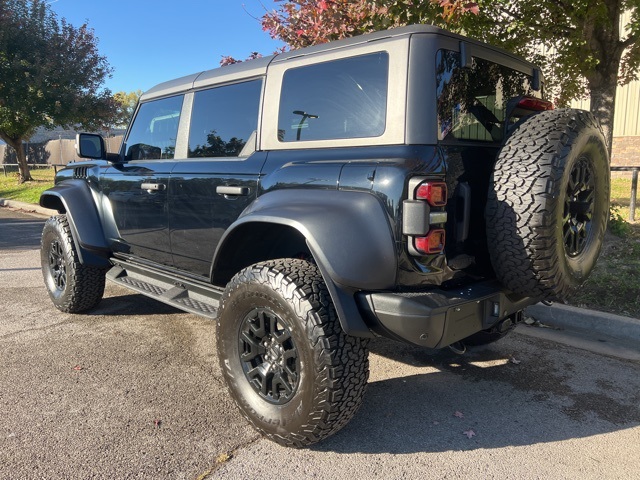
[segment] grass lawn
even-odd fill
[[[617,218],[610,222],[610,226],[598,264],[584,286],[570,299],[569,303],[576,306],[594,309],[633,317],[640,318],[640,208],[636,208],[636,221],[629,224],[629,210],[631,178],[612,178],[612,203],[620,206],[617,210]]]
[[[628,223],[629,212],[631,177],[618,177],[612,179],[612,203],[619,206],[614,208],[615,219],[611,222],[598,264],[588,281],[569,301],[571,305],[640,318],[640,204],[636,214],[636,222]],[[53,186],[53,169],[38,169],[31,170],[34,180],[21,185],[17,185],[16,172],[8,173],[6,177],[0,172],[0,197],[30,203],[37,204],[42,191]]]
[[[3,172],[0,172],[0,198],[2,198],[35,204],[38,204],[40,195],[43,191],[53,186],[54,171],[53,168],[31,168],[32,181],[21,184],[17,184],[17,166],[15,170],[7,171],[6,177]]]

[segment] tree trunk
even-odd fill
[[[22,183],[33,180],[30,174],[29,166],[27,160],[26,154],[22,146],[22,139],[15,140],[11,139],[5,139],[10,146],[14,149],[16,153],[19,172],[18,183]]]
[[[615,79],[611,79],[596,86],[590,86],[590,92],[591,112],[600,123],[603,129],[610,157],[612,147],[615,109],[615,103],[617,87],[617,74]]]

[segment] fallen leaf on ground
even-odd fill
[[[216,458],[216,462],[217,464],[224,463],[231,459],[231,455],[230,455],[226,453],[222,453]]]
[[[470,439],[474,436],[476,436],[476,433],[471,429],[468,430],[463,432],[461,432],[465,435]]]

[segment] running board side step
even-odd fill
[[[112,259],[113,266],[107,273],[107,279],[126,288],[140,293],[187,312],[213,319],[217,316],[218,305],[223,291],[211,285],[191,279],[181,278],[177,279],[158,270],[117,259]]]

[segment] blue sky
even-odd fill
[[[271,39],[254,17],[260,18],[267,8],[273,10],[275,3],[271,0],[183,0],[179,1],[123,0],[100,1],[96,0],[51,0],[50,4],[54,12],[76,27],[88,22],[99,39],[99,52],[106,57],[114,70],[111,78],[106,81],[105,86],[115,92],[119,91],[146,90],[161,82],[192,73],[218,67],[222,55],[229,55],[244,60],[253,50],[268,55],[283,44]]]

